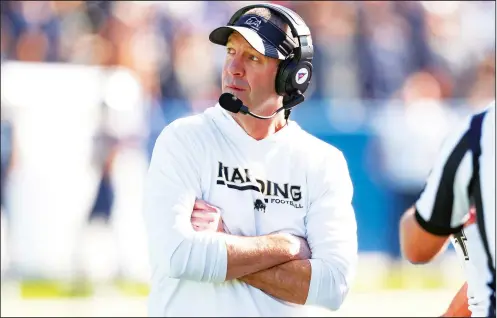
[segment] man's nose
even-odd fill
[[[241,60],[241,57],[237,56],[235,56],[230,62],[228,66],[228,70],[230,74],[229,75],[242,77],[244,74],[244,69],[243,64]]]

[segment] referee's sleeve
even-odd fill
[[[192,228],[190,220],[195,200],[201,197],[200,176],[200,163],[201,153],[200,149],[195,149],[195,142],[186,138],[186,133],[176,132],[174,123],[164,129],[156,141],[146,181],[144,209],[144,217],[147,230],[149,251],[154,281],[160,281],[165,277],[206,282],[223,282],[226,276],[227,266],[227,252],[226,245],[221,236],[216,233],[196,232]]]
[[[427,231],[433,234],[446,236],[460,231],[469,212],[470,207],[469,196],[469,188],[472,175],[472,159],[469,142],[469,136],[468,131],[470,121],[468,120],[458,129],[449,135],[444,144],[431,171],[420,197],[415,204],[415,217],[419,224]]]

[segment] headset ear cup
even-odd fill
[[[287,94],[287,89],[286,89],[288,77],[288,75],[291,69],[291,64],[294,64],[293,58],[289,58],[280,62],[277,73],[275,81],[275,86],[277,94],[283,96]]]
[[[289,59],[282,61],[279,67],[276,79],[276,92],[280,95],[284,96],[286,95],[288,96],[293,94],[297,90],[303,93],[306,91],[310,83],[310,80],[312,76],[312,64],[307,61],[297,63],[295,59]]]
[[[304,61],[299,63],[294,67],[292,68],[292,72],[287,79],[287,88],[292,92],[298,90],[303,94],[307,89],[310,83],[312,75],[312,65],[309,61]]]

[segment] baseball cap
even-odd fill
[[[298,46],[297,43],[282,30],[270,21],[258,15],[252,14],[247,14],[239,18],[234,25],[222,26],[212,31],[209,36],[209,40],[214,43],[225,46],[229,37],[233,31],[237,31],[257,51],[263,55],[273,58],[284,60],[291,53],[294,48]]]

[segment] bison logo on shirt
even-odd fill
[[[258,199],[254,202],[254,210],[257,212],[261,212],[265,213],[266,206],[264,202],[262,200]]]

